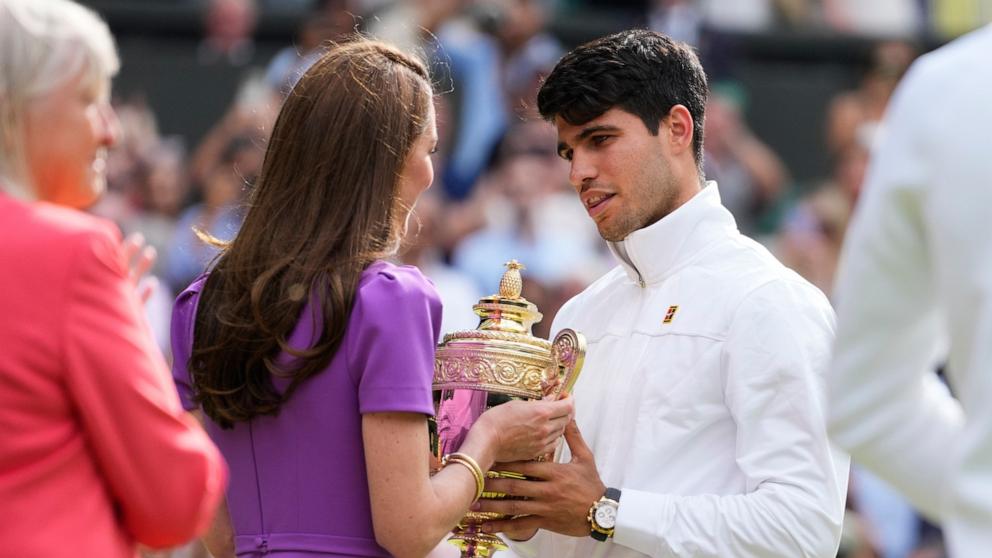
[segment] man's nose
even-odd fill
[[[594,163],[591,158],[573,152],[572,158],[570,162],[569,182],[580,194],[583,184],[592,179],[596,178],[598,172]]]

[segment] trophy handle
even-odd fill
[[[555,337],[552,343],[552,356],[554,363],[554,370],[558,372],[556,395],[570,394],[578,378],[582,368],[587,348],[585,336],[571,329],[566,328],[560,331]]]

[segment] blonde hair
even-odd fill
[[[106,24],[95,12],[70,0],[1,0],[0,5],[0,188],[11,193],[33,198],[22,146],[24,112],[29,101],[49,94],[69,80],[82,74],[84,83],[97,88],[116,74],[120,64],[114,41]]]

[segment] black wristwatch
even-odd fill
[[[621,491],[615,488],[607,488],[603,497],[594,503],[589,510],[587,519],[590,524],[590,536],[595,539],[602,542],[607,540],[613,536],[616,523],[617,516]]]

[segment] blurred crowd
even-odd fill
[[[589,0],[324,0],[292,2],[309,10],[291,44],[260,68],[246,68],[244,81],[228,109],[195,146],[184,138],[161,135],[155,113],[137,96],[116,102],[124,134],[108,161],[109,192],[92,211],[116,221],[126,234],[139,232],[160,254],[153,273],[160,283],[148,305],[149,320],[164,352],[169,352],[169,319],[173,297],[207,267],[218,249],[200,240],[196,229],[226,241],[237,233],[246,197],[261,170],[267,137],[284,96],[328,41],[342,40],[357,30],[419,53],[429,61],[441,95],[436,99],[440,139],[434,187],[419,203],[401,259],[417,266],[436,283],[444,303],[443,332],[477,326],[471,307],[480,297],[495,292],[505,260],[516,259],[526,264],[524,293],[546,316],[534,333],[548,338],[550,323],[559,306],[615,264],[567,180],[567,164],[557,156],[555,128],[537,117],[534,98],[542,77],[567,49],[549,29],[551,19],[571,10],[627,10],[632,20],[697,46],[712,82],[705,123],[705,170],[708,179],[717,181],[724,204],[734,213],[740,229],[768,246],[781,259],[829,295],[846,226],[856,201],[885,107],[900,77],[919,52],[910,39],[926,36],[952,36],[977,26],[983,17],[992,16],[992,5],[960,0],[734,0],[671,0],[612,2]],[[858,87],[835,96],[824,114],[823,150],[831,155],[832,172],[814,184],[796,184],[784,162],[747,124],[748,92],[734,80],[726,32],[760,32],[773,28],[825,29],[880,37]],[[850,558],[943,557],[940,529],[922,521],[903,500],[881,482],[856,468],[851,481],[850,511],[840,554]],[[270,3],[250,0],[214,0],[204,3],[205,34],[196,55],[200,60],[249,66],[258,14]]]

